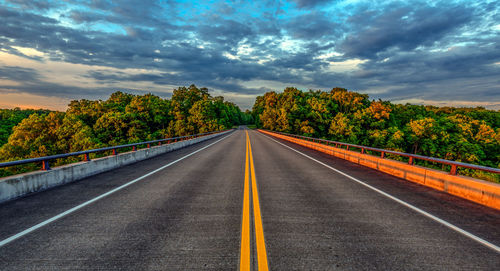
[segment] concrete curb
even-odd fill
[[[172,143],[123,153],[113,156],[108,156],[91,160],[92,161],[74,163],[54,168],[48,171],[37,171],[0,178],[0,203],[12,200],[26,195],[31,193],[38,192],[57,186],[72,182],[101,173],[157,156],[169,152],[223,135],[232,132],[232,130],[224,132]]]
[[[396,176],[406,180],[421,184],[480,204],[500,210],[500,184],[480,180],[465,176],[456,175],[452,175],[447,172],[436,170],[409,164],[389,159],[384,159],[377,156],[369,155],[330,146],[270,132],[262,130],[258,131],[279,138],[346,160]]]

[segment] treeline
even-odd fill
[[[7,143],[0,148],[0,161],[10,161],[97,148],[186,135],[222,130],[231,128],[235,125],[245,124],[253,122],[250,112],[244,113],[233,103],[226,101],[221,97],[212,97],[206,88],[200,88],[192,85],[189,88],[183,87],[174,90],[171,99],[163,99],[152,94],[140,95],[134,95],[121,92],[115,92],[106,100],[76,100],[71,102],[66,112],[40,112],[29,116],[13,127]],[[0,176],[15,173],[26,170],[27,166],[14,169],[0,170]],[[59,164],[69,162],[65,160],[55,162]]]
[[[371,101],[367,95],[349,91],[342,88],[335,88],[328,92],[320,91],[303,92],[295,88],[286,88],[283,93],[269,92],[257,98],[252,111],[257,127],[278,131],[320,138],[411,153],[492,167],[496,168],[500,166],[500,112],[479,108],[459,108],[393,104],[386,101]],[[498,175],[462,170],[461,173],[498,181]]]
[[[8,138],[12,132],[12,128],[30,115],[34,113],[41,114],[47,114],[51,111],[47,110],[41,110],[25,109],[16,108],[12,109],[0,109],[0,147],[6,143],[7,143]]]

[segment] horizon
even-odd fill
[[[480,104],[473,106],[469,104],[456,104],[452,106],[449,105],[449,102],[445,101],[444,102],[430,103],[414,102],[408,101],[405,103],[386,100],[394,104],[407,104],[423,106],[447,107],[462,108],[476,108],[481,107],[487,109],[487,110],[498,111],[500,112],[500,104],[494,104],[488,108]],[[66,104],[60,106],[62,107],[53,107],[51,108],[47,107],[43,107],[35,105],[11,105],[13,106],[8,105],[0,104],[0,109],[13,109],[18,108],[22,110],[46,110],[64,112],[69,108],[69,102]],[[101,99],[89,99],[92,100],[100,100],[105,101],[109,98],[111,94]],[[132,94],[135,95],[141,95],[150,94],[157,95],[150,92],[145,92],[140,94]],[[253,108],[242,108],[237,104],[243,112],[248,109],[250,112]],[[159,96],[160,98],[165,99],[171,99],[171,94],[169,97],[165,97]],[[278,93],[282,93],[282,91],[269,90]],[[371,99],[371,97],[368,97],[370,100],[375,101],[375,99]],[[227,100],[224,96],[224,100],[234,102],[230,100]],[[298,90],[305,92],[306,90]],[[123,92],[126,93],[131,94],[133,93]],[[315,91],[313,90],[307,90],[308,91]],[[364,92],[359,94],[365,94]],[[212,94],[210,90],[209,93]]]
[[[270,91],[280,92],[289,85],[305,91],[312,89],[329,90],[337,86],[394,103],[462,107],[481,107],[500,111],[500,6],[493,1],[387,1],[374,3],[370,1],[335,1],[313,0],[240,2],[216,1],[199,3],[188,1],[121,1],[117,4],[109,1],[86,1],[75,3],[51,1],[0,0],[0,13],[4,22],[0,29],[0,108],[39,108],[64,111],[70,101],[82,99],[103,100],[116,91],[138,94],[152,93],[167,99],[175,88],[192,84],[208,88],[213,96],[221,96],[237,104],[242,110],[251,109],[256,97]]]

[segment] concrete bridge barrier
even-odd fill
[[[90,161],[74,163],[58,167],[55,167],[50,170],[42,170],[0,178],[0,203],[15,199],[31,193],[42,191],[50,188],[79,180],[101,173],[147,159],[191,145],[231,132],[232,130],[212,134],[195,138],[142,149],[94,159]]]
[[[447,172],[436,170],[376,156],[365,154],[310,141],[263,130],[259,130],[260,132],[298,144],[315,150],[371,168],[381,171],[394,176],[439,190],[490,207],[500,210],[500,184],[480,180],[465,176],[453,175]]]

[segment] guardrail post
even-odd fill
[[[88,161],[86,162],[90,161],[90,158],[88,153],[84,154],[84,161]]]
[[[51,169],[49,163],[49,161],[47,160],[43,160],[42,163],[42,170],[49,170]]]
[[[416,165],[418,160],[423,160],[442,164],[443,166],[441,170],[446,172],[446,165],[450,165],[451,169],[449,171],[449,175],[459,175],[458,168],[467,168],[475,170],[480,170],[500,174],[500,169],[464,163],[458,163],[453,161],[433,158],[433,157],[420,156],[415,154],[405,153],[397,151],[387,150],[358,145],[327,140],[299,135],[270,131],[265,129],[260,132],[278,135],[290,136],[289,141],[297,143],[292,138],[300,139],[304,141],[301,145],[311,148],[313,144],[307,144],[307,142],[327,142],[324,144],[335,146],[335,148],[350,150],[350,147],[357,149],[363,154],[374,152],[379,152],[381,160],[382,159],[398,160],[395,156],[402,157],[408,157],[407,165]],[[390,155],[386,156],[388,152]]]
[[[453,175],[457,175],[457,166],[455,165],[451,165],[451,167],[450,174]]]

